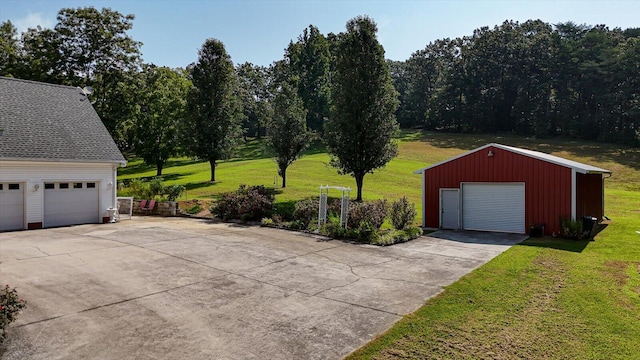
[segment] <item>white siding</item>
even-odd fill
[[[11,181],[25,183],[26,211],[26,223],[32,223],[43,222],[44,205],[44,182],[62,182],[85,181],[96,182],[99,193],[99,217],[95,222],[101,222],[101,218],[108,216],[107,209],[116,206],[115,201],[114,188],[116,181],[114,169],[119,165],[111,163],[32,162],[12,161],[0,161],[0,182]]]

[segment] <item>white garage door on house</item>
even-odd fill
[[[463,228],[466,230],[474,230],[491,231],[515,233],[525,233],[525,188],[524,183],[462,183],[462,216]]]
[[[24,229],[24,183],[14,183],[0,182],[0,231],[7,231]]]
[[[98,187],[96,182],[56,182],[54,183],[45,183],[44,196],[44,227],[52,227],[91,223],[95,223],[99,222],[99,194]]]

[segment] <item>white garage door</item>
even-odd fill
[[[99,197],[97,182],[61,182],[59,183],[45,183],[44,198],[44,227],[52,227],[99,222]]]
[[[24,183],[8,183],[0,183],[0,231],[4,231],[24,229]]]
[[[516,233],[525,233],[525,187],[523,183],[462,183],[462,198],[463,228],[467,230],[475,230],[492,231]]]

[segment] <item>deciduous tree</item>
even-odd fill
[[[268,125],[268,145],[275,154],[275,161],[278,167],[278,173],[282,178],[282,188],[286,187],[286,170],[293,162],[302,156],[302,152],[308,147],[314,137],[314,133],[307,129],[306,120],[306,111],[303,103],[297,94],[295,89],[289,82],[283,82],[280,85],[275,96],[274,103],[274,113],[272,118]]]
[[[19,47],[16,27],[8,20],[0,23],[0,76],[13,75],[18,59]]]
[[[310,25],[298,38],[296,43],[291,42],[285,52],[285,59],[290,68],[291,74],[299,79],[297,83],[297,91],[307,110],[306,120],[308,128],[321,132],[325,121],[329,114],[330,84],[330,66],[331,56],[329,42],[316,26]]]
[[[243,130],[245,136],[261,137],[264,133],[264,125],[269,122],[271,111],[271,98],[270,87],[271,77],[269,69],[265,67],[254,65],[247,62],[236,67],[236,74],[239,82],[238,93],[242,104],[243,112]]]
[[[163,168],[167,160],[179,152],[178,131],[179,125],[186,115],[186,97],[190,87],[190,83],[187,79],[184,70],[145,65],[142,74],[142,86],[138,94],[139,111],[135,124],[135,153],[143,158],[145,163],[156,166],[157,176],[161,176]]]

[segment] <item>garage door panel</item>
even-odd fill
[[[66,213],[48,214],[45,220],[45,227],[62,226],[80,224],[92,223],[96,223],[96,218],[92,213],[80,212],[64,212]]]
[[[472,230],[497,231],[506,232],[525,233],[525,188],[523,183],[516,183],[478,184],[466,183],[463,186],[463,229]]]
[[[1,183],[0,190],[0,231],[19,230],[24,228],[24,183]]]
[[[99,212],[99,194],[97,188],[88,188],[84,186],[81,188],[72,188],[61,189],[58,183],[54,188],[49,188],[45,189],[44,204],[44,227],[62,226],[98,222]]]

